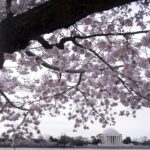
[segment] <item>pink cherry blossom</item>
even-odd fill
[[[74,120],[74,128],[82,127],[89,130],[88,122],[94,123],[98,121],[103,126],[115,124],[115,115],[126,116],[132,115],[135,116],[135,112],[143,107],[150,107],[150,54],[149,50],[150,46],[150,31],[147,19],[150,9],[141,1],[132,3],[137,6],[135,10],[130,5],[118,7],[101,13],[94,13],[80,20],[73,25],[42,35],[39,37],[35,37],[28,44],[26,48],[14,53],[4,53],[5,62],[0,72],[0,106],[2,113],[0,117],[0,122],[6,122],[5,126],[9,130],[2,135],[6,137],[8,133],[12,137],[24,135],[26,138],[33,134],[29,130],[29,125],[35,130],[37,134],[40,134],[39,126],[41,117],[48,112],[52,118],[62,114],[66,115],[69,120]],[[14,16],[18,16],[46,2],[48,0],[29,0],[19,1],[13,0],[10,9]],[[8,8],[6,8],[5,0],[0,1],[0,21],[7,19]],[[124,105],[124,110],[116,111],[119,105]],[[127,112],[126,107],[130,108]],[[76,132],[77,128],[73,130]]]

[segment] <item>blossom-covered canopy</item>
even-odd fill
[[[135,115],[136,110],[146,107],[150,107],[150,19],[150,11],[149,0],[143,0],[130,3],[135,0],[104,1],[94,0],[39,0],[1,0],[0,3],[0,81],[0,104],[1,120],[8,128],[7,134],[13,131],[14,135],[31,137],[33,133],[31,132],[30,128],[34,128],[37,133],[40,133],[38,126],[40,122],[40,118],[46,113],[53,117],[62,114],[66,115],[69,120],[74,119],[75,123],[74,125],[75,129],[83,125],[84,129],[88,129],[87,123],[98,121],[104,126],[108,124],[115,125],[115,115],[127,116],[131,114]],[[117,111],[117,106],[125,108]],[[5,132],[2,136],[8,136]]]

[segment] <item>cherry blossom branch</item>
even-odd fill
[[[29,45],[29,41],[40,35],[42,35],[46,33],[51,33],[54,31],[59,30],[57,29],[67,28],[74,24],[81,19],[87,16],[96,12],[102,12],[106,10],[107,10],[127,4],[138,0],[134,0],[108,1],[102,1],[96,0],[92,1],[88,0],[62,0],[64,1],[58,0],[48,0],[48,1],[36,7],[30,9],[30,10],[20,13],[16,15],[11,19],[4,19],[0,24],[0,48],[3,52],[10,53],[24,49]]]
[[[105,66],[109,66],[107,67],[111,69],[111,70],[116,72],[116,70],[112,67],[114,66],[112,66],[105,61],[100,55],[93,50],[92,49],[88,49],[82,45],[78,43],[78,42],[74,40],[75,41],[72,41],[75,45],[80,47],[81,48],[86,49],[91,52],[96,56],[105,64],[107,65]]]
[[[34,39],[36,40],[46,49],[52,49],[54,45],[49,44],[48,41],[47,41],[41,36],[39,36]]]
[[[38,56],[37,56],[33,53],[30,51],[26,51],[26,53],[28,56],[32,56],[37,58],[41,60],[41,65],[49,69],[53,69],[52,70],[61,72],[61,69],[59,67],[48,64],[47,62],[43,60]],[[83,73],[86,71],[81,69],[74,70],[70,69],[66,69],[65,72],[68,73]]]
[[[0,69],[4,68],[3,67],[4,61],[5,61],[4,59],[4,55],[3,52],[2,54],[0,50]]]
[[[83,73],[80,73],[79,79],[77,85],[75,86],[79,86],[81,82]]]
[[[25,113],[23,118],[21,122],[20,121],[20,125],[19,123],[14,132],[15,135],[16,132],[25,121],[25,120],[27,117],[29,113],[28,111],[27,113]]]
[[[12,2],[12,0],[6,0],[6,7],[7,11],[10,11],[11,6]]]
[[[52,69],[52,70],[61,72],[61,69],[59,67],[52,65],[48,64],[46,61],[42,60],[42,58],[38,56],[36,56],[33,52],[29,51],[26,51],[26,53],[29,57],[33,56],[31,57],[37,57],[35,58],[41,60],[41,65],[45,67],[45,68]],[[82,74],[86,72],[86,70],[82,69],[75,69],[77,70],[71,69],[67,69],[63,72],[68,73],[72,73],[70,74],[78,73],[82,73]],[[115,66],[112,66],[112,68],[117,69],[123,67],[123,65],[119,65]],[[109,69],[107,68],[103,68],[99,69],[99,71],[103,71]]]
[[[78,35],[69,37],[65,37],[61,39],[60,39],[59,43],[53,44],[49,44],[48,41],[47,41],[42,37],[41,36],[34,39],[36,40],[46,49],[52,49],[53,47],[54,46],[55,46],[60,49],[64,49],[64,44],[69,41],[74,41],[76,39],[81,39],[81,40],[94,37],[100,37],[115,36],[124,36],[133,35],[146,33],[150,32],[150,30],[143,30],[145,31],[141,30],[143,31],[128,32],[122,33],[105,33],[95,34],[89,35],[85,36],[87,35],[82,36]]]
[[[106,122],[108,121],[95,109],[93,105],[90,105],[94,112],[97,113],[101,118],[102,116],[102,119]],[[85,95],[84,91],[83,93],[78,87],[77,89],[88,103],[89,101]]]
[[[13,15],[13,13],[11,11],[12,0],[6,0],[6,4],[7,16],[7,20],[8,20],[12,19]]]
[[[82,39],[83,39],[95,37],[109,36],[125,36],[138,34],[150,32],[150,30],[143,30],[145,31],[141,30],[143,31],[128,32],[122,33],[108,33],[94,34],[86,36],[87,35],[83,36],[78,35],[73,38]]]
[[[80,73],[78,81],[76,85],[72,86],[69,88],[61,92],[54,95],[54,96],[58,96],[66,93],[72,89],[74,88],[78,88],[76,87],[79,86],[81,82],[83,73]]]
[[[61,92],[54,95],[56,97],[66,93],[72,89],[76,87],[74,86],[71,87]]]
[[[147,100],[150,100],[150,99],[148,99],[149,98],[142,95],[140,93],[133,89],[134,89],[128,86],[127,83],[125,83],[121,78],[117,76],[117,77],[124,86],[135,99],[135,96],[133,94],[132,92],[134,92],[137,95],[142,98]],[[130,90],[132,90],[130,91]],[[132,92],[131,91],[132,91]]]
[[[118,74],[121,74],[119,72],[114,69],[114,67],[113,67],[108,63],[97,53],[93,50],[92,49],[88,49],[74,40],[73,43],[78,46],[84,49],[86,49],[90,51],[91,52],[96,56],[107,66],[109,67],[107,68],[109,68],[113,71]],[[122,81],[121,82],[128,91],[129,91],[129,89],[135,93],[137,95],[145,99],[147,99],[147,97],[145,97],[138,92],[136,91],[132,88],[128,86],[128,87],[127,89],[127,84],[125,87],[125,83],[117,74],[116,77],[120,80],[118,81]],[[121,75],[123,75],[122,73]]]
[[[54,46],[58,48],[59,49],[64,49],[64,44],[69,41],[71,41],[77,37],[65,37],[61,39],[59,43],[51,44],[49,44],[49,42],[45,40],[42,36],[40,36],[34,39],[36,40],[46,49],[52,49]]]
[[[7,101],[3,106],[1,110],[0,109],[0,113],[4,113],[3,112],[8,103]]]
[[[61,81],[62,73],[60,71],[59,76],[58,83]]]
[[[135,97],[135,96],[132,92],[132,91],[136,92],[126,84],[121,78],[117,76],[118,80],[122,83],[125,88],[133,97],[134,99]]]
[[[20,110],[27,111],[28,111],[30,110],[16,105],[12,102],[10,100],[2,90],[0,88],[0,94],[5,98],[6,102],[10,104],[11,106]]]
[[[118,72],[108,63],[101,57],[100,57],[98,53],[97,53],[93,50],[91,49],[87,49],[91,52],[100,59],[103,63],[107,65],[110,69],[118,74],[118,73],[121,74]],[[131,90],[136,94],[145,99],[147,99],[147,98],[143,96],[138,92],[137,92],[132,88],[128,86],[130,90]],[[128,90],[129,89],[125,86],[124,82],[125,83],[120,77],[116,75],[118,79],[122,82],[126,89]],[[85,47],[75,41],[76,45],[80,46],[82,48],[86,49]],[[123,75],[122,73],[121,75]]]

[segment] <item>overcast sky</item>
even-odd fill
[[[57,137],[63,134],[65,134],[71,136],[77,136],[82,135],[80,136],[88,137],[95,136],[100,133],[104,130],[101,126],[101,124],[97,123],[90,125],[90,129],[89,130],[85,130],[81,128],[79,129],[77,133],[74,133],[73,130],[73,122],[71,121],[69,121],[65,118],[67,117],[60,117],[54,118],[44,117],[41,125],[40,125],[43,135],[51,135],[55,137]],[[137,117],[135,118],[131,117],[117,117],[116,120],[117,122],[115,126],[110,126],[112,127],[122,134],[124,139],[126,136],[130,136],[133,140],[133,138],[139,138],[144,136],[148,136],[146,137],[150,138],[150,109],[146,109],[146,108],[137,112]],[[110,127],[109,125],[108,128]]]

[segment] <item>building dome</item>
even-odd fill
[[[108,128],[104,130],[101,134],[108,135],[117,136],[121,134],[119,133],[118,132],[118,131],[112,128]]]
[[[122,142],[122,134],[119,133],[119,132],[112,128],[108,128],[106,129],[101,133],[97,136],[101,141],[102,144],[109,145],[120,145]]]

